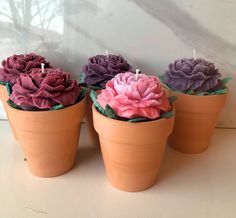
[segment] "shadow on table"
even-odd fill
[[[101,154],[100,147],[90,146],[83,146],[78,149],[77,159],[76,161],[75,168],[82,166],[84,164],[86,164],[87,165],[97,161],[97,160],[101,159]]]
[[[172,181],[176,179],[178,180],[181,176],[190,175],[195,171],[199,173],[199,169],[200,170],[204,167],[206,156],[208,152],[208,151],[198,154],[185,154],[177,151],[168,146],[167,145],[166,151],[164,155],[162,164],[158,178],[156,184],[153,186],[156,186],[161,185],[170,180],[172,180]]]

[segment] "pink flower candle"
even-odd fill
[[[106,87],[99,95],[97,100],[100,105],[105,108],[107,104],[115,111],[118,116],[129,119],[133,118],[142,117],[153,119],[159,118],[162,112],[167,112],[171,110],[171,106],[165,94],[164,90],[162,90],[161,85],[159,79],[155,76],[148,76],[144,74],[138,74],[137,77],[134,73],[128,72],[124,73],[121,73],[115,76],[114,78],[107,82]]]

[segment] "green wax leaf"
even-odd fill
[[[56,105],[51,108],[52,110],[56,110],[61,109],[65,107],[63,104],[60,104]]]
[[[225,78],[221,80],[223,84],[225,84],[231,80],[232,80],[232,77],[230,76],[229,76],[225,77]]]
[[[100,113],[106,116],[106,112],[97,101],[97,98],[98,94],[93,90],[91,90],[90,95],[91,98],[95,106]]]
[[[171,104],[177,100],[177,96],[169,96],[168,99],[169,103]]]
[[[133,118],[128,120],[128,122],[141,122],[150,121],[150,119],[142,117],[138,118]]]
[[[82,90],[80,95],[76,102],[78,103],[79,102],[85,97],[87,92],[88,92],[88,89],[84,87],[82,87]]]
[[[84,83],[85,74],[83,73],[82,72],[79,80],[79,83]]]
[[[164,75],[157,73],[157,75],[162,85],[163,86],[167,89],[173,90],[174,92],[174,89],[173,89],[169,86],[166,84],[165,84],[163,76],[164,76]]]
[[[6,85],[6,82],[5,82],[1,80],[0,81],[0,85]]]
[[[12,92],[12,85],[10,83],[6,83],[6,87],[8,94],[8,96],[10,96]]]
[[[114,108],[112,108],[107,104],[105,108],[105,112],[107,117],[114,119],[118,119],[118,117],[113,109]]]
[[[201,96],[210,95],[212,94],[209,92],[199,92],[201,93],[196,93],[197,96]]]
[[[192,95],[196,95],[196,93],[192,90],[190,91],[185,94]]]
[[[169,118],[174,116],[174,115],[173,111],[168,111],[170,112],[162,113],[160,117],[161,118]]]
[[[222,89],[215,91],[212,93],[217,94],[223,94],[227,93],[228,90],[226,89]]]
[[[89,89],[91,90],[98,91],[96,90],[101,90],[102,88],[98,86],[89,86]]]
[[[9,99],[7,102],[9,106],[10,106],[16,109],[22,109],[17,105],[15,104]]]
[[[91,98],[94,104],[98,101],[97,100],[98,94],[93,90],[91,90],[90,95]]]

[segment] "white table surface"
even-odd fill
[[[24,161],[24,157],[19,146],[14,140],[10,132],[9,126],[7,121],[0,121],[0,218],[97,218],[236,218],[236,130],[224,129],[216,129],[210,147],[206,152],[196,155],[190,155],[182,154],[167,147],[158,181],[154,186],[144,192],[134,193],[127,193],[114,188],[107,182],[101,155],[100,150],[86,142],[86,132],[83,128],[78,157],[77,164],[71,171],[62,176],[51,178],[42,178],[36,177],[30,174]]]

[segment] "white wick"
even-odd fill
[[[107,51],[106,49],[106,53],[107,59],[109,56],[108,49]]]
[[[42,63],[41,64],[41,72],[44,73],[44,65],[46,64]]]
[[[197,50],[193,49],[193,57],[195,61],[196,59],[196,51]]]
[[[138,79],[138,75],[140,71],[139,69],[136,69],[136,75],[135,73],[136,81]]]

